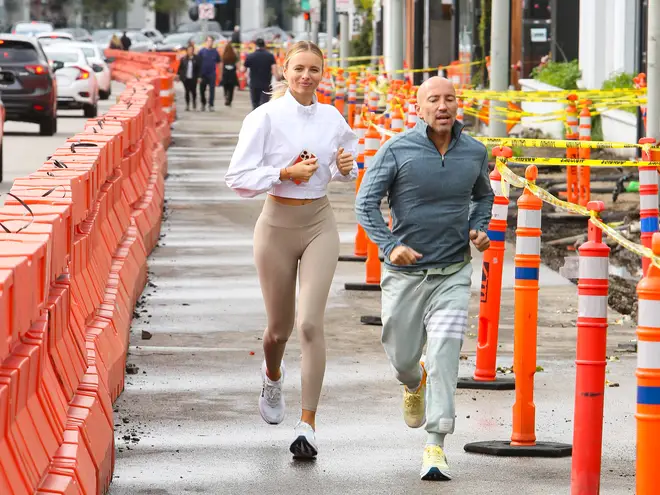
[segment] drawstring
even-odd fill
[[[416,286],[413,292],[416,292],[423,284],[428,278],[429,274],[428,270],[425,270],[425,275],[421,282]]]

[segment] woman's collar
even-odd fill
[[[293,108],[296,108],[298,112],[304,115],[310,115],[315,114],[318,107],[318,102],[316,94],[313,95],[312,104],[307,106],[300,104],[292,94],[289,88],[287,88],[284,98],[287,100],[287,104]]]

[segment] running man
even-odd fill
[[[408,427],[418,428],[426,424],[427,437],[421,472],[421,480],[450,480],[451,476],[444,449],[445,436],[454,432],[455,399],[460,353],[467,324],[472,272],[470,242],[481,252],[491,245],[487,233],[494,195],[489,182],[488,155],[485,146],[463,132],[463,125],[456,121],[457,101],[453,84],[446,78],[432,77],[420,86],[417,96],[418,121],[415,127],[393,137],[381,147],[366,172],[356,200],[356,212],[359,223],[384,254],[385,261],[382,279],[382,343],[399,381],[404,385],[403,416]],[[381,200],[387,194],[393,222],[392,232],[388,228],[380,209]],[[421,356],[428,338],[426,356]]]

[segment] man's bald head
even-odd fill
[[[444,134],[450,132],[455,120],[458,106],[454,87],[450,80],[445,77],[435,76],[428,79],[419,86],[417,93],[417,113],[429,126],[435,133]]]

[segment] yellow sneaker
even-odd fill
[[[425,395],[427,374],[424,365],[424,361],[421,362],[422,370],[422,379],[420,384],[415,391],[411,391],[404,384],[403,411],[404,419],[407,425],[411,428],[418,428],[424,425],[426,421],[425,406]]]
[[[423,456],[423,464],[420,474],[421,480],[434,481],[446,481],[451,480],[451,476],[449,472],[449,468],[445,454],[442,448],[436,445],[426,445]]]

